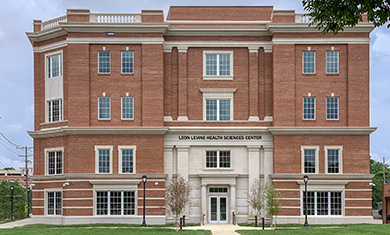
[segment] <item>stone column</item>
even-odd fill
[[[260,146],[247,146],[248,152],[248,175],[249,173],[248,182],[248,193],[253,183],[255,178],[259,179],[259,173],[260,175],[259,167],[260,161],[259,163],[260,157]],[[254,215],[254,211],[249,206],[248,213],[248,218],[250,218]]]
[[[202,202],[201,206],[202,210],[201,219],[201,223],[203,220],[203,214],[205,214],[206,215],[204,219],[205,219],[205,223],[208,223],[207,206],[207,200],[208,202],[207,193],[206,186],[207,186],[206,184],[202,184],[201,187],[201,204]]]
[[[233,184],[231,185],[230,186],[230,211],[227,212],[231,215],[229,215],[229,223],[233,223],[233,218],[232,214],[233,212],[236,213],[236,186],[237,185]],[[237,222],[237,218],[236,216],[236,220]]]
[[[178,48],[178,75],[179,79],[178,101],[179,105],[178,110],[178,121],[188,121],[187,107],[188,103],[187,80],[187,48]]]
[[[172,174],[174,174],[173,157],[173,146],[171,145],[166,145],[168,146],[164,146],[164,173],[167,174],[167,181],[170,181],[172,177]]]
[[[271,174],[273,174],[273,146],[263,146],[264,150],[264,164],[263,162],[264,168],[264,182],[267,183],[271,183],[270,173]]]
[[[176,146],[177,148],[177,173],[181,175],[185,180],[188,180],[188,170],[189,146]]]
[[[248,48],[249,50],[249,110],[249,121],[259,121],[259,84],[258,86],[259,81],[258,70],[259,72],[258,63],[258,52],[259,48],[255,48]]]

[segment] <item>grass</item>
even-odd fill
[[[347,224],[312,224],[314,225],[310,225],[310,227],[344,227],[349,225]],[[303,224],[277,224],[277,227],[280,228],[293,228],[304,227]],[[254,227],[254,223],[239,223],[238,225],[240,226],[247,227]],[[265,225],[266,229],[268,227],[270,227],[270,225],[271,224],[267,223]],[[262,227],[262,224],[260,223],[258,223],[258,227]]]
[[[123,228],[130,227],[135,228],[140,227],[141,229],[141,224],[114,224],[106,223],[104,224],[83,224],[63,225],[42,224],[34,224],[24,225],[23,228],[91,228],[95,227],[104,228]],[[171,224],[151,225],[147,225],[147,227],[158,228],[173,228],[175,224]],[[186,223],[186,227],[195,226],[199,226],[199,224],[192,224]]]
[[[284,234],[293,235],[326,235],[330,234],[335,235],[380,235],[388,235],[390,232],[390,224],[364,224],[354,225],[348,224],[350,225],[328,225],[324,226],[318,225],[314,226],[312,225],[308,227],[296,227],[291,229],[287,228],[280,227],[275,230],[237,230],[237,232],[243,235],[268,234],[278,235],[281,234],[286,235]]]

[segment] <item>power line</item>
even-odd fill
[[[0,130],[0,135],[2,135],[4,139],[5,139],[10,143],[16,147],[17,147],[19,146],[9,140]]]
[[[2,143],[0,142],[1,145],[11,152],[18,155],[20,154],[11,150],[6,146]]]

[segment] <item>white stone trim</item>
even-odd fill
[[[309,179],[311,174],[319,174],[319,146],[301,146],[301,173],[309,175]],[[315,173],[305,173],[304,170],[304,150],[307,150],[305,149],[311,150],[315,150]]]
[[[178,116],[177,121],[188,121],[188,116]]]
[[[209,99],[229,99],[230,101],[230,120],[226,120],[225,122],[228,122],[234,120],[234,112],[233,107],[234,109],[234,103],[233,94],[236,90],[236,88],[210,88],[212,89],[204,88],[200,88],[200,90],[203,94],[203,121],[209,122],[206,119],[206,100]],[[222,122],[219,120],[215,120],[211,121],[210,119],[210,122],[216,121],[218,122]]]
[[[203,53],[203,80],[233,80],[234,76],[234,71],[233,64],[234,56],[233,51],[211,50],[204,50]],[[222,54],[226,54],[230,55],[230,75],[218,75],[218,74],[214,76],[212,75],[206,75],[206,54],[218,54],[216,55]],[[217,66],[217,72],[218,70],[218,64]]]
[[[93,200],[93,198],[63,198],[63,200],[75,201],[84,200]]]
[[[343,146],[324,146],[325,156],[325,174],[342,174],[343,172],[343,154],[342,155],[343,150]],[[328,150],[330,149],[335,149],[339,150],[339,173],[328,173]]]
[[[210,41],[168,41],[164,42],[164,50],[170,50],[174,47],[202,47],[223,48],[229,47],[232,48],[242,47],[251,48],[263,48],[268,52],[272,52],[272,42],[270,41],[260,41],[262,42],[256,41]]]
[[[345,207],[345,209],[372,209],[372,207]]]
[[[44,208],[44,215],[47,216],[54,217],[61,216],[63,213],[63,196],[64,198],[63,192],[63,188],[46,188],[42,191],[44,191],[44,206],[39,208]],[[61,207],[62,205],[61,211],[61,215],[48,215],[48,199],[47,194],[50,192],[61,192]],[[33,191],[35,191],[34,189]]]
[[[272,38],[272,43],[275,44],[369,44],[370,40],[369,38]]]
[[[378,127],[269,127],[268,130],[273,134],[291,134],[295,135],[304,134],[310,134],[312,135],[317,134],[342,135],[350,135],[354,134],[359,135],[368,135],[375,131]]]
[[[53,43],[41,46],[35,46],[33,47],[33,51],[36,53],[41,53],[47,51],[61,48],[67,46],[67,42],[64,40],[62,41]]]
[[[45,175],[51,176],[56,175],[63,175],[64,173],[64,147],[56,147],[52,148],[45,148],[44,151],[44,163]],[[48,174],[48,166],[47,157],[48,159],[47,153],[54,151],[61,151],[62,153],[62,174]],[[54,181],[57,182],[59,181]]]
[[[112,174],[113,172],[113,146],[111,145],[96,145],[94,146],[95,152],[95,173],[98,174]],[[109,149],[110,151],[110,172],[108,173],[99,173],[99,149]]]
[[[168,122],[173,121],[173,120],[172,116],[164,116],[164,122]]]
[[[137,146],[133,145],[118,145],[118,170],[119,174],[135,174],[136,172],[136,154]],[[131,173],[123,173],[122,170],[122,149],[132,149],[133,151],[133,172]]]
[[[216,20],[166,20],[165,22],[169,23],[180,24],[263,24],[270,23],[273,22],[269,20],[257,21],[242,21]]]
[[[64,206],[61,208],[66,209],[92,209],[94,208],[90,206],[82,207],[77,207],[79,206],[76,207]]]
[[[79,37],[81,38],[75,37],[77,38],[68,37],[66,41],[68,45],[69,44],[163,44],[164,42],[164,38],[162,37],[144,37],[136,38],[138,37],[132,38],[126,37],[122,38],[114,37],[116,38],[98,37]]]

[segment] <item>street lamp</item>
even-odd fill
[[[10,185],[11,193],[11,220],[14,220],[14,215],[13,210],[14,212],[13,205],[13,195],[14,185],[12,184]]]
[[[303,178],[305,185],[305,221],[304,226],[309,226],[307,219],[308,210],[307,205],[307,188],[308,178],[310,178],[306,175],[305,174]]]
[[[26,217],[29,218],[29,195],[30,189],[27,185],[27,208]]]
[[[145,175],[143,175],[142,178],[144,188],[143,195],[143,222],[141,226],[147,226],[145,218],[145,187],[147,179],[147,176]]]

